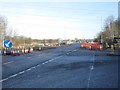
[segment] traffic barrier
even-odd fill
[[[22,54],[24,54],[24,50],[22,48]]]
[[[6,56],[6,51],[4,49],[4,56]]]
[[[13,51],[12,54],[12,56],[15,56],[15,51]]]

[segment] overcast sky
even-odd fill
[[[8,20],[9,24],[9,26],[13,27],[14,31],[15,29],[19,35],[22,35],[30,37],[36,39],[40,39],[49,38],[53,39],[58,38],[64,39],[84,38],[94,38],[99,31],[101,31],[101,24],[102,26],[104,25],[104,21],[108,16],[113,15],[116,19],[118,16],[118,3],[116,2],[102,2],[104,3],[96,2],[52,2],[35,2],[31,0],[33,2],[16,2],[15,0],[11,0],[14,2],[1,2],[0,5],[0,14],[6,16]]]

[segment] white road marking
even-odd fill
[[[39,64],[35,67],[39,67],[41,65]]]
[[[26,70],[26,72],[32,70],[30,68]]]
[[[88,90],[88,89],[90,85],[90,83],[92,71],[94,69],[95,57],[95,53],[94,51],[93,59],[93,63],[90,69],[90,71],[87,84],[87,90]]]
[[[7,80],[17,76],[25,73],[26,72],[36,68],[37,67],[41,65],[41,64],[39,64],[26,70],[20,72],[11,76],[10,76],[7,78],[0,80],[0,82],[3,82]],[[46,61],[43,63],[42,64],[48,64],[46,63],[51,62],[57,59],[62,57],[63,55],[56,57],[47,61]],[[12,63],[13,61],[5,63],[4,64]],[[28,58],[29,58],[29,57],[28,56]]]
[[[10,78],[6,78],[1,80],[0,81],[1,82],[8,80]]]
[[[9,77],[10,78],[17,76],[19,74],[15,74]]]
[[[68,55],[73,52],[77,51],[77,49],[76,49],[72,51],[70,51],[67,53],[66,54]]]
[[[41,64],[38,64],[38,65],[32,67],[26,70],[20,72],[11,76],[10,76],[7,78],[0,80],[0,82],[3,82],[7,80],[17,76],[25,73],[26,72],[36,68],[41,65]],[[57,59],[63,56],[58,56],[60,57],[56,57],[47,61],[46,61],[43,63],[42,64],[48,64],[47,63]]]
[[[9,61],[11,62],[2,63],[6,65],[7,64],[13,63],[13,61]]]
[[[50,61],[45,61],[47,62],[43,62],[46,64]]]
[[[69,54],[68,52],[67,55]]]
[[[28,57],[26,58],[30,58],[32,57]]]
[[[31,68],[33,69],[37,68],[35,67],[35,66]]]
[[[22,71],[17,74],[22,74],[26,71]]]
[[[41,63],[44,64],[46,63]]]
[[[51,59],[51,60],[48,61],[50,62],[54,60],[55,59]]]
[[[72,51],[76,51],[78,50],[74,50]]]
[[[92,64],[91,70],[95,69],[94,68],[94,66]]]

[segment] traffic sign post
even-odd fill
[[[12,48],[12,42],[9,40],[4,40],[4,46],[7,48]]]

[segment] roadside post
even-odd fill
[[[111,50],[113,55],[115,52],[115,50],[114,45],[111,45]]]

